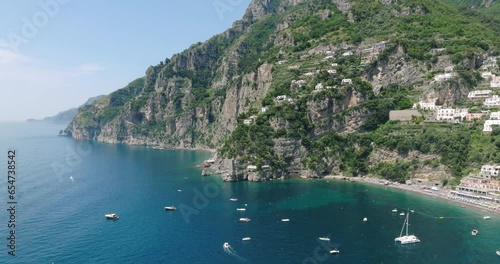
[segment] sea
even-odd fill
[[[450,202],[390,188],[359,183],[321,179],[316,180],[294,179],[256,183],[250,182],[225,183],[217,176],[201,176],[201,169],[195,166],[211,156],[209,152],[181,150],[156,150],[142,146],[132,146],[84,141],[56,136],[64,126],[39,123],[0,123],[0,245],[0,263],[260,263],[413,263],[417,264],[432,263],[480,263],[489,264],[500,263],[500,258],[495,252],[500,249],[500,215],[490,214],[489,221],[482,218],[487,213],[471,208],[463,208]],[[401,245],[394,242],[394,238],[400,235],[405,217],[398,214],[413,209],[409,216],[409,232],[420,238],[421,244]],[[8,160],[15,160],[15,181],[8,182]],[[104,214],[115,213],[120,217],[116,220],[106,220]],[[337,248],[341,253],[331,256],[328,251]],[[177,211],[165,211],[164,206],[175,206]],[[15,185],[15,193],[8,194],[8,188]],[[251,218],[249,223],[239,222],[243,217]],[[15,150],[15,157],[9,157],[8,150]],[[470,235],[473,228],[479,231],[477,236]],[[321,241],[318,237],[329,237],[331,241]],[[245,237],[251,237],[250,241],[241,241]],[[231,246],[224,248],[226,241]],[[398,213],[391,213],[395,207]]]

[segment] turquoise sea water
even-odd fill
[[[397,190],[357,183],[321,180],[292,180],[261,183],[223,183],[216,177],[202,177],[195,165],[210,156],[205,152],[183,151],[157,151],[143,147],[82,142],[68,138],[55,136],[61,127],[42,124],[9,123],[0,125],[0,206],[1,210],[0,219],[0,263],[305,263],[500,263],[500,257],[495,254],[495,250],[500,250],[500,217],[494,214],[490,220],[481,219],[485,213],[472,209],[465,209],[451,203]],[[16,257],[8,256],[7,170],[7,148],[17,149]],[[390,212],[395,207],[401,209],[410,208],[415,210],[410,219],[410,231],[421,239],[421,244],[401,246],[395,243],[394,238],[399,235],[404,218]],[[113,221],[104,219],[105,213],[118,213],[121,219]],[[326,249],[338,248],[341,253],[335,256],[326,254]],[[165,212],[162,207],[172,205],[179,209],[174,212]],[[321,236],[330,236],[331,242],[321,242],[316,239]],[[250,217],[251,223],[239,223],[239,217]],[[469,234],[474,227],[480,231],[476,238]],[[224,251],[222,246],[224,242],[230,243],[232,249]],[[242,237],[251,237],[252,241],[242,242]],[[241,207],[247,208],[244,213],[235,210]],[[238,197],[238,202],[228,201],[232,197]],[[288,218],[291,222],[281,222],[282,218]],[[434,216],[446,216],[440,220]],[[361,221],[366,216],[369,222]]]

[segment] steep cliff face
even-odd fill
[[[221,157],[214,166],[214,170],[227,171],[224,176],[227,181],[242,180],[258,181],[286,177],[320,177],[330,173],[360,174],[368,172],[371,161],[381,162],[378,154],[369,155],[374,149],[370,133],[388,121],[390,110],[410,108],[413,102],[430,98],[443,106],[452,106],[464,98],[478,79],[472,74],[493,51],[497,38],[494,29],[482,28],[482,24],[474,25],[484,32],[479,40],[470,35],[476,28],[468,29],[469,21],[467,16],[439,1],[384,0],[375,2],[364,0],[253,0],[241,20],[234,23],[233,27],[203,43],[199,43],[147,70],[145,76],[89,106],[83,107],[66,131],[75,138],[113,143],[151,145],[169,148],[219,148]],[[437,82],[432,78],[450,66],[456,66],[458,72],[451,81]],[[457,27],[447,28],[452,20]],[[469,41],[475,45],[469,48]]]

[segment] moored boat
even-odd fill
[[[414,235],[408,235],[409,217],[410,214],[408,212],[407,214],[399,237],[395,238],[395,242],[400,242],[402,245],[405,244],[419,243],[421,241]],[[406,233],[403,237],[403,232],[405,229],[406,226]]]
[[[240,218],[239,221],[242,222],[250,222],[250,219],[247,217],[243,218]]]
[[[285,219],[280,220],[283,222],[290,222],[290,219],[285,218]]]
[[[489,216],[483,216],[483,220],[484,218],[486,220],[492,218]]]
[[[164,207],[165,210],[170,211],[175,211],[176,209],[176,207],[172,206],[168,206]]]
[[[246,211],[246,209],[244,208],[238,208],[235,210],[240,211]]]
[[[246,237],[242,238],[242,241],[249,241],[252,239],[249,237]]]
[[[476,236],[478,234],[478,230],[477,229],[473,229],[471,232],[471,235]]]
[[[331,249],[330,254],[338,254],[341,252],[336,248],[332,250]]]
[[[324,241],[330,241],[330,238],[328,237],[320,237],[317,239]]]
[[[235,202],[239,200],[236,198],[230,198],[229,200]]]
[[[119,219],[119,216],[117,214],[113,213],[111,214],[105,214],[105,216],[107,219],[111,219],[114,220]]]

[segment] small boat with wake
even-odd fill
[[[330,238],[328,237],[320,237],[317,239],[324,241],[330,241]]]
[[[167,211],[175,211],[178,209],[176,207],[172,206],[167,206],[163,208]]]

